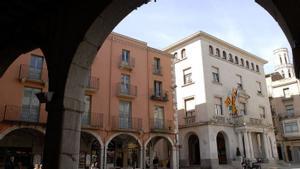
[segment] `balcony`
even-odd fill
[[[142,130],[142,119],[140,118],[133,118],[125,117],[113,116],[112,119],[111,124],[112,130],[123,131],[128,131],[137,132]]]
[[[152,132],[173,132],[175,128],[174,122],[175,124],[174,120],[169,120],[154,118],[155,119],[150,119],[150,128]]]
[[[196,123],[196,116],[194,115],[192,116],[190,116],[184,117],[185,123],[185,125],[191,125]]]
[[[233,122],[234,120],[234,125],[237,126],[259,126],[263,125],[263,119],[259,119],[245,116],[236,116],[238,117],[234,117]]]
[[[103,128],[103,120],[104,114],[102,113],[86,112],[82,114],[81,119],[82,128],[93,129],[93,128],[96,129]]]
[[[168,96],[167,92],[162,90],[158,91],[157,91],[153,89],[152,90],[152,94],[150,98],[153,100],[158,101],[167,102],[168,100]]]
[[[86,90],[89,91],[95,91],[99,89],[99,78],[92,76],[90,76],[88,81],[86,85],[85,86]]]
[[[162,73],[162,66],[160,66],[153,64],[152,67],[152,71],[154,75],[160,75],[161,77]]]
[[[132,71],[133,67],[134,69],[135,63],[135,59],[133,57],[129,57],[129,58],[128,60],[124,60],[123,61],[122,56],[121,54],[120,59],[119,68],[125,70]]]
[[[0,121],[3,122],[11,122],[36,124],[42,124],[46,123],[46,118],[40,120],[40,108],[39,106],[35,106],[23,105],[22,107],[14,105],[5,105],[1,108],[0,117]]]
[[[28,81],[31,82],[35,82],[45,84],[47,81],[47,73],[46,69],[36,69],[32,67],[28,66],[30,65],[21,64],[20,66],[19,73],[19,80],[23,83]]]
[[[137,86],[127,84],[119,83],[117,85],[117,95],[118,97],[127,98],[133,98],[137,96]]]

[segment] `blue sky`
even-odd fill
[[[269,73],[273,71],[272,53],[274,49],[287,46],[290,52],[290,47],[284,34],[275,20],[260,6],[252,0],[157,0],[157,2],[151,2],[137,9],[127,16],[113,31],[147,42],[149,46],[156,48],[161,49],[189,35],[201,30],[226,41],[249,52],[265,59],[270,62],[265,67],[265,72]]]

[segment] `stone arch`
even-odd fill
[[[142,168],[143,154],[142,156],[143,147],[139,138],[135,135],[131,133],[120,133],[120,132],[113,135],[106,141],[105,145],[104,164],[104,168],[114,168],[125,167]]]
[[[200,144],[200,140],[197,134],[192,133],[186,138],[188,139],[187,144],[188,142],[188,148],[189,160],[189,164],[192,165],[200,165],[201,161]]]
[[[176,166],[176,148],[174,143],[170,137],[162,134],[153,134],[155,135],[151,135],[147,141],[145,143],[145,155],[144,153],[145,161],[145,166],[144,168],[150,167],[151,169],[151,165],[153,167],[156,165],[162,165],[162,167],[170,167],[172,168]],[[159,164],[154,164],[154,159],[158,156]],[[161,148],[165,148],[165,150],[163,150],[164,153],[160,152]],[[165,151],[166,152],[168,153],[166,155]],[[154,140],[154,142],[151,141]]]
[[[45,130],[41,127],[25,126],[12,126],[14,127],[10,127],[6,129],[3,131],[1,131],[0,136],[0,140],[1,140],[8,134],[16,130],[21,129],[31,129],[39,132],[43,134],[44,136],[45,134]]]
[[[154,138],[156,137],[160,137],[165,139],[168,140],[172,147],[176,146],[175,145],[171,138],[165,135],[161,134],[157,134],[150,136],[146,142],[145,142],[144,146],[147,147],[148,143]]]
[[[218,132],[217,131],[215,139],[216,138],[217,153],[218,153],[219,164],[228,164],[228,163],[230,159],[230,150],[229,139],[227,133],[224,131],[222,130]]]
[[[143,147],[143,145],[139,138],[135,135],[131,133],[125,133],[120,132],[116,133],[111,136],[110,137],[110,138],[106,140],[105,145],[106,148],[110,142],[115,138],[118,136],[122,135],[126,135],[131,136],[136,139],[140,146],[141,147]]]
[[[99,143],[100,143],[101,147],[102,150],[104,147],[104,146],[103,142],[99,134],[97,134],[92,131],[86,130],[84,130],[80,131],[91,135],[96,138]]]

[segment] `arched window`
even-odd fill
[[[235,56],[235,63],[238,64],[239,64],[239,60],[237,56]]]
[[[241,66],[244,66],[244,62],[243,58],[240,59],[241,62]]]
[[[259,72],[260,70],[259,71],[259,67],[260,66],[256,65],[256,71]]]
[[[286,55],[284,58],[285,60],[286,65],[288,63],[287,60]]]
[[[254,65],[255,64],[251,63],[251,69],[254,70]]]
[[[282,59],[280,54],[279,56],[280,60],[280,64],[282,64]]]
[[[220,56],[220,51],[217,47],[216,49],[216,54],[219,58]]]
[[[233,58],[232,54],[229,54],[229,61],[232,62],[233,62]]]
[[[223,59],[227,60],[227,54],[224,50],[223,53]]]
[[[173,55],[175,59],[179,59],[178,56],[177,52],[173,54]]]
[[[249,68],[249,63],[250,62],[246,61],[246,68],[250,69]]]
[[[183,49],[181,51],[181,56],[182,60],[184,58],[186,58],[186,51],[187,50]]]
[[[214,54],[213,48],[210,44],[209,46],[209,54],[212,55]]]

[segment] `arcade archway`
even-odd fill
[[[228,157],[227,151],[228,147],[226,147],[227,143],[227,141],[223,132],[219,132],[217,135],[217,146],[218,156],[219,164],[227,164],[228,162],[227,155]]]
[[[189,153],[189,164],[192,165],[200,165],[200,146],[198,136],[194,134],[190,135],[188,139]]]

